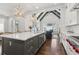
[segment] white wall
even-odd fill
[[[27,14],[24,21],[25,21],[25,30],[28,31],[29,30],[29,26],[32,26],[32,14]]]
[[[15,26],[16,30],[15,28],[16,32],[17,30],[21,32],[24,31],[25,31],[25,18],[21,17],[22,18],[16,18],[15,16],[14,20],[15,18],[15,24],[14,22]],[[16,24],[17,22],[18,24],[19,25]],[[18,28],[17,29],[17,27],[18,27]]]
[[[60,32],[63,33],[67,32],[66,31],[66,6],[64,5],[62,5],[60,9],[61,9],[61,18],[59,22],[61,22],[59,24],[60,28]]]

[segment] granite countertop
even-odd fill
[[[9,38],[21,40],[26,40],[33,37],[41,34],[45,32],[32,33],[33,32],[21,32],[23,33],[18,33],[10,34],[6,34],[0,35],[0,37],[4,37]]]

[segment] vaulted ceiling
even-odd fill
[[[0,11],[4,13],[6,13],[10,15],[13,15],[15,12],[15,7],[16,9],[18,5],[19,5],[23,12],[26,13],[27,13],[39,10],[52,7],[59,4],[55,3],[0,3]]]

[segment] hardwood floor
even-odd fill
[[[59,43],[59,40],[57,36],[55,34],[52,39],[47,39],[45,43],[44,44],[37,53],[36,55],[66,55],[65,51],[61,43]]]

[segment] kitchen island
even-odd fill
[[[45,33],[43,32],[36,33],[28,32],[23,32],[21,33],[8,34],[0,35],[0,36],[2,39],[2,54],[5,55],[31,55],[36,54],[36,53],[45,41],[46,40],[45,37]]]

